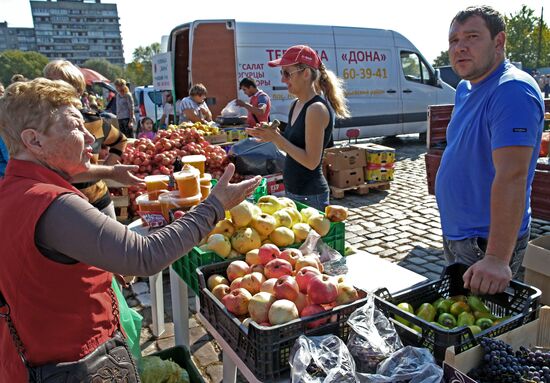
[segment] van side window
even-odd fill
[[[406,80],[420,83],[429,85],[433,84],[433,75],[424,61],[419,55],[413,52],[402,51],[400,55],[401,61],[402,70]]]

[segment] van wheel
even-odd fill
[[[419,141],[424,142],[428,141],[427,140],[427,133],[425,132],[423,133],[419,133]]]

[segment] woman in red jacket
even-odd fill
[[[130,231],[127,227],[104,215],[87,202],[86,197],[69,183],[73,177],[89,170],[94,138],[86,129],[79,110],[80,102],[74,88],[62,81],[36,80],[11,84],[0,101],[0,132],[9,150],[10,158],[5,177],[0,183],[0,220],[3,224],[0,233],[2,248],[0,255],[0,320],[0,338],[0,382],[47,381],[61,375],[72,381],[139,381],[133,362],[120,332],[117,302],[111,289],[112,273],[131,275],[151,275],[159,272],[189,250],[211,231],[217,221],[224,218],[224,211],[242,201],[259,183],[259,177],[237,184],[227,184],[235,169],[231,165],[206,200],[182,218],[148,236],[141,236]]]

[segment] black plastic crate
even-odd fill
[[[184,346],[177,346],[157,352],[148,356],[157,356],[164,360],[170,359],[181,367],[185,369],[188,374],[190,379],[190,383],[206,383],[195,364],[192,360],[189,350]]]
[[[206,288],[206,280],[213,274],[226,275],[226,270],[231,261],[227,261],[201,267],[197,270],[200,288],[200,311],[249,368],[258,379],[267,382],[289,377],[290,367],[288,362],[291,350],[295,342],[300,335],[314,336],[332,334],[339,336],[342,340],[346,341],[350,330],[347,321],[352,312],[366,303],[367,299],[367,293],[358,289],[360,299],[349,304],[340,306],[304,319],[297,319],[284,324],[270,327],[259,326],[256,322],[250,322],[248,328],[223,306],[223,304]],[[322,318],[330,318],[327,324],[312,329],[307,328],[308,324]]]
[[[512,280],[505,292],[493,295],[488,295],[480,297],[490,310],[492,314],[501,317],[510,315],[510,318],[475,335],[466,327],[446,330],[400,309],[396,305],[403,302],[411,304],[415,310],[423,303],[431,303],[441,297],[446,298],[457,295],[466,295],[470,292],[463,287],[463,274],[467,270],[467,266],[460,264],[455,264],[446,268],[442,274],[441,279],[395,293],[393,297],[386,289],[377,290],[375,302],[377,306],[388,318],[392,318],[395,327],[404,344],[430,349],[438,362],[442,362],[445,358],[445,352],[448,347],[454,346],[457,354],[477,345],[479,337],[495,337],[516,328],[537,318],[541,293],[538,289],[518,281]],[[393,319],[395,316],[399,316],[420,327],[422,334]]]

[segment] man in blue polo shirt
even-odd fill
[[[454,70],[463,80],[457,87],[454,111],[447,130],[447,144],[436,179],[436,195],[441,217],[445,256],[448,263],[461,262],[470,266],[463,277],[465,287],[477,294],[494,294],[504,290],[521,265],[530,230],[530,195],[543,127],[544,105],[536,83],[530,76],[514,67],[505,57],[506,36],[504,18],[490,6],[468,8],[458,13],[451,22],[449,34],[449,57]]]

